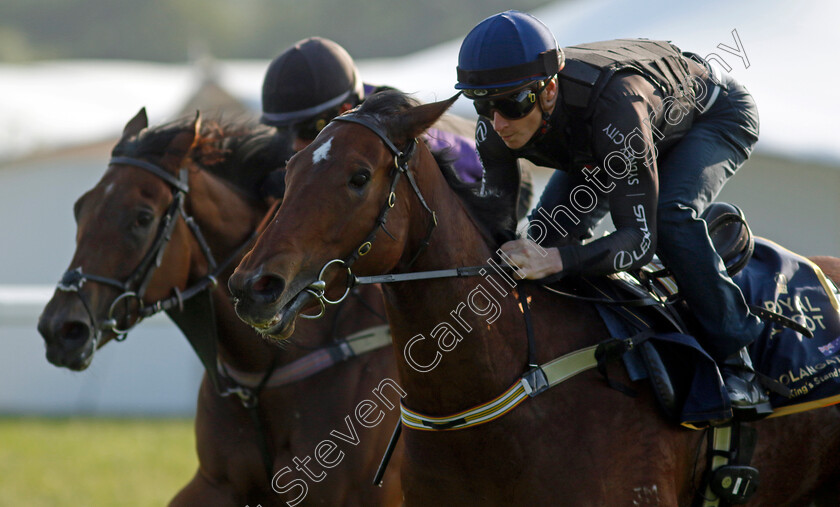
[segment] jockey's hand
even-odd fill
[[[540,279],[561,272],[563,268],[562,261],[557,248],[549,248],[545,249],[537,245],[529,239],[521,238],[503,244],[500,248],[509,258],[516,269],[515,274],[518,278],[531,279]]]

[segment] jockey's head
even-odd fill
[[[517,11],[507,11],[492,16],[479,23],[465,38],[460,49],[457,71],[458,82],[455,87],[463,92],[466,97],[472,100],[478,114],[491,120],[495,129],[510,148],[520,148],[529,142],[544,123],[552,111],[557,97],[557,73],[564,65],[564,55],[550,30],[534,16]]]
[[[300,41],[283,52],[272,61],[265,74],[262,91],[262,123],[280,128],[290,128],[294,130],[296,139],[294,149],[298,151],[310,143],[332,118],[357,105],[364,98],[364,88],[354,61],[344,48],[329,39],[313,37]]]

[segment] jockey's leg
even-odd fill
[[[678,281],[682,292],[700,325],[703,336],[698,337],[710,353],[720,363],[734,406],[751,406],[767,404],[766,394],[755,382],[748,356],[739,351],[757,339],[764,327],[759,319],[751,314],[740,290],[726,273],[724,263],[714,249],[705,222],[698,217],[748,157],[758,136],[758,117],[754,102],[748,92],[731,78],[726,77],[720,95],[711,109],[698,116],[691,130],[664,156],[659,165],[660,192],[657,221],[659,256]]]

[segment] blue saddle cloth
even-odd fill
[[[811,261],[768,240],[757,238],[752,258],[744,270],[733,277],[749,302],[788,317],[807,327],[814,335],[812,340],[789,328],[768,324],[763,334],[749,349],[756,370],[790,388],[791,394],[789,398],[771,393],[771,403],[774,408],[791,406],[830,398],[840,395],[840,317],[835,287]]]
[[[678,332],[658,330],[645,338],[646,344],[653,347],[660,357],[676,395],[675,405],[665,403],[657,389],[653,389],[660,406],[667,418],[692,429],[698,429],[708,426],[709,422],[727,420],[733,415],[728,396],[716,364],[693,336]],[[610,305],[596,305],[612,337],[619,340],[632,339],[640,334],[640,329],[647,325],[657,329],[644,311],[637,309],[617,308]],[[637,381],[651,377],[649,366],[640,345],[623,354],[624,365],[631,380]],[[628,319],[627,314],[633,315]]]
[[[810,339],[791,329],[767,322],[763,335],[751,347],[750,352],[754,365],[759,372],[779,382],[791,390],[789,398],[771,392],[771,405],[780,415],[840,402],[840,315],[835,287],[811,261],[763,238],[756,238],[754,255],[744,269],[733,277],[748,302],[791,318],[811,330],[815,337]],[[655,333],[649,340],[660,353],[680,395],[678,413],[669,415],[685,426],[700,427],[712,420],[725,420],[732,416],[731,408],[716,365],[692,335],[670,330]],[[655,327],[656,317],[644,310],[600,304],[598,310],[614,338],[625,339],[637,333],[646,326]],[[649,376],[641,355],[635,350],[624,355],[624,362],[631,379],[635,381]],[[671,280],[661,285],[675,288]]]

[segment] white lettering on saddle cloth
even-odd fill
[[[796,371],[790,370],[779,376],[778,381],[785,385],[790,385],[793,383],[802,382],[802,385],[791,389],[791,398],[805,395],[827,380],[840,378],[840,360],[836,357],[829,357],[822,362],[812,365],[806,365],[800,368]]]
[[[825,331],[826,325],[823,320],[822,308],[813,306],[808,296],[801,297],[795,296],[793,297],[789,296],[784,298],[780,297],[775,301],[772,300],[764,301],[763,306],[768,310],[785,316],[808,328],[812,332],[819,328]],[[773,337],[784,330],[782,328],[774,328],[771,335]],[[799,336],[800,341],[803,338]]]

